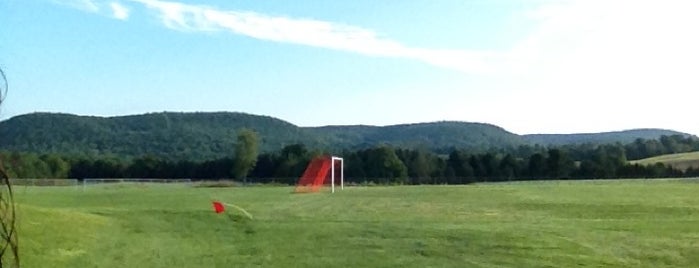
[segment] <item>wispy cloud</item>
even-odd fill
[[[91,0],[53,0],[52,2],[62,5],[68,6],[73,8],[87,12],[96,13],[100,10],[97,4]]]
[[[131,11],[120,3],[126,2],[137,3],[152,11],[165,27],[175,30],[189,32],[224,32],[262,40],[331,49],[371,56],[410,59],[471,74],[496,74],[500,76],[516,73],[528,75],[533,73],[548,77],[554,72],[559,77],[579,77],[584,73],[605,73],[626,68],[628,73],[642,65],[633,63],[641,59],[657,61],[656,66],[671,64],[664,55],[673,55],[672,59],[684,64],[687,56],[697,55],[694,48],[686,44],[696,44],[696,35],[691,27],[697,22],[687,10],[696,10],[697,5],[689,1],[673,1],[659,7],[655,1],[564,1],[542,6],[526,14],[525,19],[538,21],[538,25],[522,40],[512,44],[511,49],[496,51],[479,50],[423,48],[411,46],[383,35],[371,29],[323,20],[270,15],[256,12],[220,9],[215,7],[162,0],[64,0],[63,3],[88,11],[98,13],[109,12],[110,16],[119,19],[127,19]],[[670,47],[664,40],[676,40],[674,49],[659,51]],[[649,14],[663,19],[648,20]]]
[[[369,29],[326,21],[301,18],[292,18],[281,16],[274,16],[253,12],[222,10],[212,7],[157,0],[131,0],[143,4],[148,8],[155,11],[163,24],[168,28],[184,31],[225,31],[262,40],[303,45],[345,51],[373,56],[415,59],[432,65],[449,68],[470,73],[481,73],[491,71],[490,61],[498,60],[498,54],[478,51],[429,49],[411,47],[394,40],[380,36],[377,32]]]
[[[116,1],[107,2],[103,0],[53,0],[53,2],[66,6],[87,12],[101,15],[110,17],[121,20],[128,20],[130,13],[130,9],[124,5],[120,2]]]
[[[110,5],[112,12],[113,17],[117,19],[124,20],[128,19],[130,11],[128,8],[118,2],[111,2]]]
[[[494,52],[470,50],[436,49],[412,47],[395,40],[382,36],[374,30],[328,21],[303,18],[293,18],[282,16],[273,16],[255,12],[218,9],[214,7],[159,0],[124,0],[130,2],[143,4],[147,9],[154,11],[159,20],[165,27],[176,30],[190,32],[207,32],[218,31],[241,35],[261,40],[310,46],[349,52],[372,56],[412,59],[432,65],[451,69],[467,73],[493,73],[504,59],[503,54]],[[53,0],[59,3],[85,11],[105,15],[122,20],[128,19],[131,10],[118,1],[107,2],[103,0]]]

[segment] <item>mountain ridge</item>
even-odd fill
[[[693,136],[693,135],[673,130],[656,128],[639,128],[616,131],[582,133],[560,134],[530,134],[520,135],[531,142],[549,145],[582,144],[580,143],[598,143],[613,140],[614,142],[627,143],[633,142],[638,137],[659,137],[663,135],[672,135]]]
[[[517,147],[521,145],[558,145],[580,142],[610,143],[632,141],[637,138],[657,138],[661,135],[690,135],[676,131],[657,129],[641,129],[611,132],[570,134],[540,134],[518,135],[494,124],[456,121],[441,121],[380,126],[364,125],[334,125],[311,127],[302,127],[275,117],[236,112],[160,112],[143,114],[106,117],[77,115],[62,113],[33,113],[16,116],[0,122],[0,149],[11,151],[126,157],[150,155],[176,160],[181,159],[198,160],[219,158],[231,155],[237,131],[242,128],[254,129],[260,136],[262,152],[275,152],[291,144],[303,143],[308,149],[335,152],[368,148],[380,145],[388,145],[403,148],[420,148],[440,152],[456,149],[479,151]]]

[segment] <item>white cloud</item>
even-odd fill
[[[225,31],[262,40],[311,46],[352,52],[372,56],[415,59],[432,65],[472,73],[506,76],[515,74],[563,77],[577,79],[582,74],[608,76],[609,72],[617,73],[621,76],[641,73],[668,72],[668,68],[659,66],[676,66],[699,60],[696,48],[699,44],[694,25],[699,25],[698,2],[694,1],[672,0],[661,3],[654,1],[603,1],[593,0],[571,1],[557,1],[526,12],[526,19],[538,21],[539,25],[524,39],[512,45],[510,50],[495,51],[416,48],[383,36],[370,29],[320,20],[274,16],[253,12],[222,10],[214,7],[159,0],[128,0],[139,3],[156,12],[163,25],[174,30],[197,32],[202,31]],[[105,2],[98,0],[63,0],[61,3],[92,12],[99,12]],[[130,10],[118,2],[110,2],[111,16],[118,19],[128,19]]]
[[[95,13],[100,15],[112,17],[121,20],[125,20],[129,18],[130,13],[130,9],[125,6],[121,3],[116,1],[112,1],[108,3],[103,0],[53,0],[55,3],[77,9],[83,11],[91,13]]]
[[[262,40],[311,46],[346,51],[370,56],[414,59],[429,64],[468,73],[494,73],[503,63],[505,54],[489,51],[433,49],[411,47],[394,40],[384,37],[372,30],[354,26],[319,20],[278,16],[272,16],[254,12],[220,10],[212,7],[159,0],[129,0],[139,3],[156,12],[163,25],[173,30],[196,32],[225,31]],[[98,14],[106,4],[96,0],[65,0],[61,3]],[[130,10],[118,2],[110,2],[109,6],[112,17],[123,20],[129,18]]]
[[[453,69],[465,72],[486,72],[491,70],[490,61],[500,59],[495,53],[460,50],[440,50],[409,47],[401,43],[381,36],[374,31],[358,27],[325,21],[311,19],[291,18],[279,16],[273,16],[252,12],[228,11],[221,10],[211,7],[190,5],[181,3],[156,0],[132,0],[141,3],[151,9],[157,11],[162,22],[168,28],[185,31],[226,31],[262,40],[297,44],[353,52],[373,56],[407,58],[418,60],[434,65]]]
[[[113,17],[117,19],[124,20],[128,19],[130,11],[128,8],[117,2],[111,2],[110,5],[111,8],[113,13]]]

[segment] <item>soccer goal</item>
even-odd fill
[[[311,161],[296,185],[295,192],[299,193],[304,192],[318,192],[324,184],[330,184],[331,192],[335,193],[336,183],[339,183],[340,190],[344,190],[344,163],[343,158],[335,156],[322,156],[316,158]]]

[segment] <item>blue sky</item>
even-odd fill
[[[110,116],[166,111],[235,111],[277,117],[302,126],[357,124],[382,125],[447,120],[493,123],[517,134],[593,132],[641,128],[667,128],[699,135],[699,121],[695,111],[698,90],[699,4],[695,1],[488,1],[484,0],[394,1],[315,1],[53,0],[9,0],[0,2],[0,65],[8,76],[10,91],[0,111],[0,119],[31,112],[60,112],[87,115]]]

